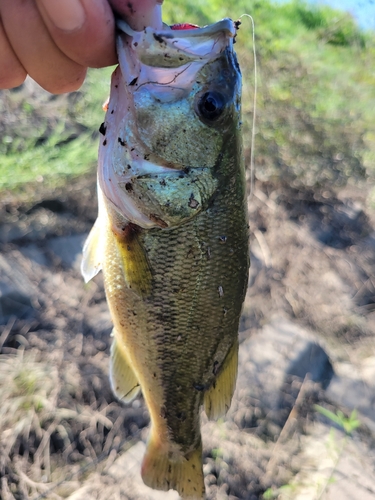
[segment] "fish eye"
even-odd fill
[[[209,121],[214,121],[218,119],[224,111],[225,107],[225,100],[224,95],[216,91],[210,91],[203,94],[200,98],[198,104],[198,110],[200,115],[205,119]]]

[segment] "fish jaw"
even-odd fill
[[[185,189],[174,182],[176,175],[184,174],[191,168],[213,168],[222,146],[223,138],[222,131],[206,128],[196,115],[196,101],[220,71],[220,62],[225,52],[233,52],[233,41],[235,33],[234,23],[227,18],[218,23],[204,28],[181,30],[156,30],[148,27],[144,32],[132,32],[132,37],[125,33],[118,37],[118,51],[120,64],[112,76],[111,95],[105,121],[101,129],[103,134],[99,150],[99,185],[107,201],[124,219],[143,228],[168,227],[181,223],[197,214],[213,195],[217,185],[212,180],[212,172],[207,172],[203,195],[197,191],[187,190],[183,198],[188,199],[180,216],[181,207],[164,210],[170,203],[157,196],[142,198],[140,193],[133,193],[134,180],[152,178],[158,177],[163,187],[165,180],[171,179],[172,199]],[[198,151],[191,151],[188,156],[179,154],[178,142],[189,141],[191,136],[201,137],[201,146]],[[190,118],[195,118],[193,127],[183,132],[182,124],[192,122]],[[163,135],[158,144],[153,143],[152,137],[156,137],[159,132]],[[190,196],[199,202],[196,207],[191,207]],[[205,158],[202,162],[201,148],[205,148]],[[164,140],[166,147],[159,147]],[[170,128],[162,127],[170,122]]]

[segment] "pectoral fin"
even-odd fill
[[[140,386],[128,359],[125,350],[118,342],[115,336],[111,347],[110,378],[112,388],[117,398],[127,403],[131,402],[136,397],[140,390]]]
[[[116,237],[116,241],[121,258],[125,281],[128,287],[138,294],[142,298],[146,297],[150,294],[152,285],[152,275],[149,263],[144,249],[139,241],[137,233],[132,230],[128,230],[124,236]]]
[[[204,408],[207,416],[210,420],[217,419],[225,415],[230,406],[235,387],[237,377],[238,365],[238,341],[236,341],[228,353],[225,359],[221,370],[212,386],[207,391],[204,396]]]
[[[99,217],[98,217],[88,236],[83,248],[83,256],[81,266],[81,273],[84,279],[85,283],[88,283],[91,279],[97,275],[102,268],[103,248],[102,239],[103,241],[103,236],[101,233],[101,222]]]

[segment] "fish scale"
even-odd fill
[[[200,434],[197,419],[198,411],[203,399],[203,391],[194,389],[194,385],[208,387],[213,381],[213,364],[216,359],[221,364],[237,336],[240,311],[246,288],[248,259],[248,228],[246,218],[237,216],[243,211],[244,198],[233,195],[239,190],[234,185],[218,196],[207,210],[182,226],[168,230],[156,229],[142,232],[139,239],[146,251],[153,276],[152,294],[144,300],[127,287],[122,276],[120,263],[114,264],[120,257],[108,259],[109,265],[104,273],[109,304],[127,304],[127,308],[121,308],[120,321],[127,326],[123,339],[125,344],[133,345],[138,358],[140,349],[145,350],[139,362],[133,362],[135,371],[151,381],[150,392],[161,386],[164,390],[160,406],[169,408],[165,419],[170,439],[181,445],[185,452],[195,445]],[[178,395],[190,390],[194,396],[187,401]],[[154,378],[149,374],[156,365],[161,374]],[[185,421],[177,417],[177,413],[185,413]],[[138,333],[141,329],[143,333],[141,346]],[[227,238],[224,244],[221,240],[223,235]],[[117,292],[120,282],[121,296]],[[219,287],[224,290],[220,298]],[[153,363],[147,363],[146,359],[153,359]],[[193,256],[188,254],[193,247]],[[200,357],[194,355],[198,350]],[[210,247],[210,256],[206,253]]]

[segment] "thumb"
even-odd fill
[[[164,0],[109,0],[110,3],[114,11],[121,17],[127,21],[131,28],[137,31],[141,31],[145,29],[145,27],[150,26],[156,29],[162,29],[161,12],[161,5]]]

